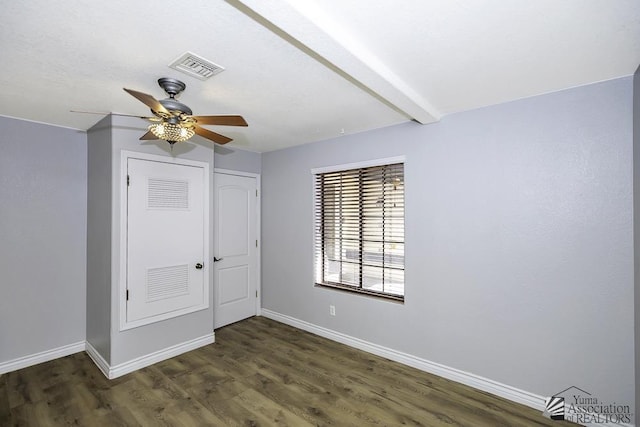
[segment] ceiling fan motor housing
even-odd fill
[[[173,98],[169,98],[162,100],[158,100],[167,110],[171,112],[178,111],[187,115],[192,115],[192,111],[189,107]]]
[[[176,79],[166,77],[158,79],[158,83],[169,96],[169,98],[159,101],[167,110],[173,112],[177,111],[187,115],[192,115],[192,111],[189,107],[175,99],[176,96],[186,88],[186,84]]]

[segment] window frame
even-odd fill
[[[401,163],[403,166],[403,180],[406,181],[406,156],[395,156],[358,162],[315,168],[311,169],[311,173],[313,190],[312,205],[313,231],[313,283],[318,287],[340,290],[356,294],[372,296],[387,300],[403,303],[406,295],[406,278],[403,278],[403,291],[402,295],[370,290],[363,287],[361,282],[359,286],[350,285],[337,282],[322,281],[323,271],[322,263],[318,263],[318,254],[316,249],[323,246],[321,241],[322,235],[316,229],[318,212],[316,209],[316,201],[319,196],[318,192],[321,191],[317,183],[317,175],[359,169],[391,165]],[[403,244],[406,244],[406,208],[403,213],[403,233],[404,235]],[[403,202],[406,202],[406,182],[403,182]],[[403,271],[406,270],[406,261],[402,260]],[[362,267],[362,257],[358,266]]]

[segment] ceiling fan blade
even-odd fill
[[[195,133],[214,142],[222,145],[232,141],[232,139],[220,134],[213,132],[209,130],[196,125],[193,129],[194,129]]]
[[[150,131],[147,132],[138,139],[140,140],[156,140],[160,139],[158,138]]]
[[[242,116],[236,115],[224,115],[220,116],[190,116],[196,120],[198,124],[211,125],[239,126],[249,126],[245,120]]]
[[[153,117],[142,116],[111,112],[98,112],[88,111],[70,110],[70,112],[75,113],[87,114],[104,115],[104,116],[109,115],[128,117],[134,117],[149,120],[149,119],[153,119]]]
[[[144,93],[129,89],[123,88],[125,91],[139,100],[149,107],[152,111],[166,114],[170,114],[168,110],[157,100],[152,96]]]

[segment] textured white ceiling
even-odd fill
[[[0,115],[86,130],[102,117],[72,113],[68,110],[108,111],[146,116],[148,109],[121,89],[127,87],[163,98],[164,94],[155,81],[161,77],[177,77],[188,85],[180,100],[190,106],[195,114],[242,114],[250,124],[248,128],[210,127],[234,139],[230,145],[256,151],[267,151],[414,120],[423,123],[435,122],[443,115],[632,74],[640,62],[640,2],[636,0],[511,0],[464,1],[460,0],[228,0],[139,1],[111,0],[107,2],[25,0],[5,3],[0,11],[0,50],[3,64],[0,68]],[[224,72],[204,82],[168,68],[168,64],[188,50],[226,67]]]

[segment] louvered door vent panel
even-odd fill
[[[188,181],[154,178],[148,178],[148,208],[153,209],[174,209],[183,210],[189,208],[189,185]]]
[[[188,265],[179,265],[170,267],[152,268],[147,270],[147,282],[146,286],[147,296],[147,302],[163,299],[172,298],[188,294],[189,290],[189,272]]]

